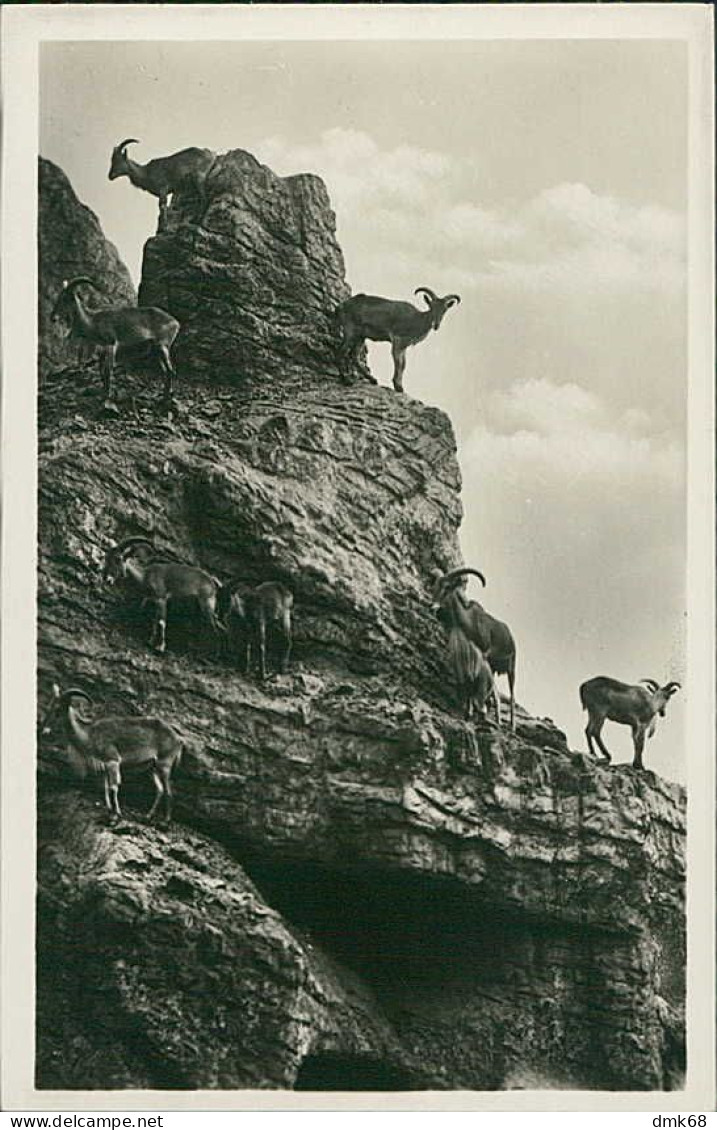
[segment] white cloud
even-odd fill
[[[532,379],[513,383],[508,389],[493,393],[489,405],[491,416],[505,429],[525,427],[544,434],[563,430],[566,425],[570,426],[593,419],[600,414],[601,406],[595,394],[573,383],[557,384],[545,379]]]
[[[549,187],[531,199],[489,209],[477,200],[460,199],[461,188],[471,181],[469,163],[440,153],[406,145],[384,150],[365,132],[335,128],[325,131],[314,145],[297,146],[277,136],[266,141],[259,152],[260,158],[284,175],[310,168],[325,178],[338,218],[340,233],[351,270],[360,276],[359,286],[374,289],[387,280],[404,282],[426,274],[452,289],[459,285],[466,289],[599,293],[605,290],[679,293],[684,285],[684,220],[680,215],[652,204],[637,205],[596,193],[582,183],[564,183]]]
[[[327,180],[352,288],[405,297],[419,284],[464,295],[462,305],[408,358],[408,393],[448,410],[458,433],[465,515],[461,538],[466,559],[486,573],[490,587],[479,596],[490,610],[511,624],[518,642],[518,697],[529,707],[565,725],[577,749],[585,744],[577,684],[591,674],[608,673],[627,680],[653,673],[678,678],[682,653],[675,626],[682,623],[684,570],[684,408],[685,402],[684,221],[680,215],[649,203],[631,203],[575,183],[555,184],[526,200],[490,205],[467,188],[477,180],[468,163],[405,146],[385,151],[368,135],[333,129],[303,150],[275,137],[258,155],[280,173],[313,170]],[[665,734],[663,762],[672,777],[682,760],[675,720]],[[377,344],[369,350],[375,374],[387,381],[391,367],[390,350]],[[652,743],[651,758],[659,768],[658,739]]]
[[[568,480],[584,477],[609,476],[626,481],[628,490],[634,489],[637,479],[680,485],[684,473],[682,452],[675,440],[657,433],[650,434],[650,418],[645,409],[639,407],[620,417],[619,421],[611,421],[609,409],[596,394],[573,383],[556,384],[546,379],[530,379],[489,395],[486,404],[486,420],[471,433],[462,449],[463,463],[469,469],[477,463],[486,474],[501,474],[507,482],[531,482],[548,476]]]

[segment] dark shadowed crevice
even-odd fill
[[[308,1056],[302,1061],[293,1090],[302,1091],[401,1091],[417,1089],[407,1072],[372,1057],[329,1053]]]
[[[576,1087],[613,1086],[610,1068],[599,1045],[600,1032],[584,1019],[603,990],[598,959],[608,941],[597,931],[531,916],[482,897],[451,880],[368,868],[332,868],[255,859],[242,861],[264,897],[292,925],[362,980],[415,1062],[423,1060],[425,1026],[473,1033],[470,1053],[459,1046],[443,1053],[455,1059],[456,1073],[465,1072],[463,1085],[489,1090],[502,1087],[517,1064],[526,1061],[545,1076],[561,1073]],[[306,1058],[295,1087],[306,1090],[413,1090],[442,1085],[440,1079],[432,1084],[382,1060],[330,1053]]]

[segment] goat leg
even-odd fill
[[[112,802],[111,811],[117,818],[122,819],[122,813],[119,804],[118,796],[121,783],[120,761],[119,758],[108,761],[106,772]]]
[[[110,794],[108,773],[106,771],[103,775],[105,807],[110,815],[112,814],[112,806],[110,798]]]
[[[601,737],[601,732],[604,722],[604,718],[598,722],[593,722],[589,721],[586,731],[590,751],[594,756],[594,749],[592,739],[593,737],[605,760],[610,763],[612,759],[611,755],[604,744]]]
[[[635,727],[633,730],[634,754],[633,767],[640,770],[644,770],[643,757],[643,753],[645,741],[645,730],[641,727]]]
[[[285,626],[284,631],[284,649],[281,661],[281,669],[282,673],[287,673],[292,647],[292,639],[290,633],[290,628],[288,631]]]
[[[494,684],[492,692],[496,716],[496,723],[499,729],[501,728],[501,711],[500,696],[496,686]]]
[[[508,676],[510,699],[510,723],[511,731],[515,732],[516,728],[515,713],[515,658],[514,655],[508,671]],[[498,692],[496,688],[496,701],[498,701]]]
[[[358,363],[358,353],[363,339],[346,334],[342,352],[342,378],[345,384],[352,384],[353,369]]]
[[[165,823],[170,823],[172,812],[172,802],[173,796],[171,780],[171,765],[160,763],[158,769],[164,787],[165,807]]]
[[[263,618],[259,621],[258,630],[260,657],[260,676],[262,681],[266,680],[267,675],[266,670],[266,625]]]
[[[151,821],[153,818],[161,799],[164,794],[164,790],[162,782],[156,767],[152,771],[152,777],[155,788],[155,799],[147,814],[147,820]]]
[[[114,395],[114,374],[115,360],[117,348],[116,344],[111,344],[105,348],[102,368],[105,400],[103,406],[107,411],[111,411],[115,413],[118,411]]]
[[[164,383],[162,397],[162,406],[168,416],[171,416],[173,405],[172,393],[173,391],[173,378],[175,374],[167,345],[163,343],[158,343],[157,346],[158,357],[161,370],[164,377]]]
[[[167,602],[167,598],[157,598],[155,601],[155,611],[154,628],[152,638],[154,648],[158,653],[163,654],[166,650],[166,632]]]
[[[393,384],[395,391],[402,393],[404,391],[403,386],[403,374],[405,370],[406,362],[406,357],[405,346],[401,346],[394,342],[392,345],[392,354],[394,365]]]

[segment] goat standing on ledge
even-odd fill
[[[510,728],[515,731],[515,698],[516,646],[512,633],[506,624],[492,616],[476,601],[468,601],[458,589],[467,574],[476,575],[485,586],[485,579],[479,571],[469,567],[461,567],[443,574],[438,570],[434,572],[432,587],[433,598],[443,622],[459,628],[470,642],[474,644],[489,665],[494,675],[507,674],[510,694]],[[496,689],[495,696],[497,722],[500,727],[500,702]]]
[[[52,320],[69,322],[71,337],[103,351],[100,366],[104,383],[105,407],[115,409],[113,381],[117,352],[145,347],[154,354],[164,377],[162,404],[168,412],[172,404],[172,383],[175,373],[170,354],[170,348],[180,328],[178,321],[158,307],[111,307],[92,312],[87,310],[78,293],[78,286],[86,284],[98,291],[96,284],[88,277],[80,276],[64,282],[51,314]]]
[[[79,688],[70,688],[61,694],[59,686],[53,684],[53,699],[41,725],[41,733],[50,733],[50,721],[55,712],[60,711],[70,745],[81,755],[81,771],[83,776],[89,771],[102,775],[104,785],[104,799],[110,818],[123,816],[118,801],[122,767],[145,768],[151,772],[156,792],[155,798],[147,816],[151,821],[163,797],[166,810],[166,822],[170,821],[172,796],[171,775],[181,756],[182,742],[170,725],[155,717],[117,716],[101,717],[93,721],[81,716],[77,702],[80,698],[92,705],[91,697]]]
[[[440,621],[448,631],[447,653],[448,665],[456,686],[457,696],[466,721],[470,721],[475,712],[487,717],[487,702],[492,698],[494,703],[497,726],[501,725],[499,696],[496,689],[492,670],[480,649],[469,639],[453,617],[452,601],[448,601],[445,605],[439,608],[437,614]]]
[[[250,674],[252,651],[256,648],[259,654],[261,680],[266,680],[266,652],[267,630],[270,626],[281,639],[282,651],[279,661],[279,671],[286,674],[292,645],[292,613],[294,598],[290,590],[279,582],[264,582],[253,589],[240,592],[241,581],[235,580],[222,587],[219,593],[217,612],[227,631],[232,620],[242,627],[245,643],[245,674]]]
[[[590,754],[595,755],[593,740],[598,746],[605,760],[610,763],[611,755],[602,741],[601,732],[605,721],[609,720],[631,726],[634,748],[633,768],[643,769],[643,752],[645,740],[653,735],[658,714],[664,718],[667,702],[680,686],[678,682],[671,681],[662,688],[654,679],[642,679],[647,687],[625,684],[609,677],[595,677],[582,684],[579,689],[581,704],[588,713],[588,723],[585,731]]]
[[[111,584],[121,580],[129,583],[143,599],[142,603],[152,605],[153,618],[149,644],[162,655],[166,649],[167,608],[170,601],[194,601],[215,636],[226,631],[215,615],[219,585],[208,573],[198,567],[161,559],[152,543],[144,537],[132,536],[109,550],[106,557],[103,575]]]
[[[366,340],[390,342],[394,364],[393,383],[396,392],[403,392],[403,374],[405,369],[407,348],[420,342],[433,330],[438,330],[445,314],[450,307],[460,302],[460,296],[453,294],[438,298],[428,287],[418,287],[414,293],[424,295],[427,306],[427,310],[419,310],[410,303],[362,294],[358,294],[347,300],[336,312],[343,336],[343,357],[345,369],[345,380],[349,379],[352,364],[356,364],[359,346]]]
[[[131,159],[127,154],[127,145],[140,143],[130,138],[121,142],[113,149],[108,177],[109,181],[126,175],[132,184],[159,199],[159,216],[160,224],[167,210],[169,197],[180,187],[192,185],[199,199],[200,215],[203,209],[204,197],[204,181],[216,158],[212,151],[195,147],[187,148],[169,156],[154,159],[143,165]]]

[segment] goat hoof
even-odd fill
[[[111,414],[116,416],[119,415],[119,408],[117,404],[114,400],[108,398],[104,401],[103,405],[103,409],[106,413]]]

